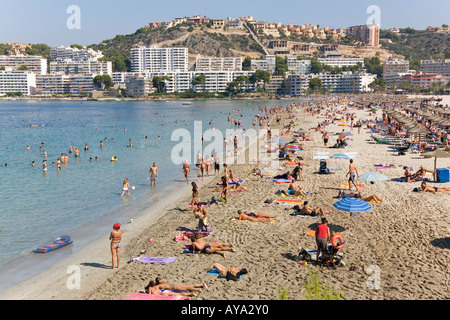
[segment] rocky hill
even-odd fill
[[[102,51],[106,59],[113,61],[114,71],[124,71],[129,70],[129,61],[130,49],[135,46],[180,47],[187,47],[189,51],[189,61],[192,66],[197,55],[222,57],[227,56],[248,56],[254,58],[264,57],[268,53],[273,53],[269,48],[270,41],[277,39],[257,36],[248,28],[240,29],[214,29],[205,25],[199,26],[184,23],[170,28],[159,27],[153,28],[140,28],[135,33],[126,35],[118,35],[112,39],[105,40],[98,44],[88,46]],[[416,59],[416,63],[422,59],[450,57],[450,34],[429,34],[424,31],[408,29],[402,35],[398,36],[386,31],[381,32],[381,48],[373,48],[362,46],[357,44],[339,43],[339,51],[342,56],[356,56],[364,58],[370,58],[376,56],[383,62],[389,59]],[[321,55],[316,46],[311,46],[310,55],[316,57]],[[289,42],[297,44],[303,44],[306,42],[296,41],[290,38]],[[321,40],[313,39],[317,44],[321,45]],[[322,44],[330,44],[328,41]]]

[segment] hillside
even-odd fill
[[[138,29],[135,33],[127,35],[118,35],[112,39],[102,41],[100,44],[89,45],[90,48],[101,50],[106,58],[113,60],[115,57],[122,56],[128,65],[129,56],[131,48],[138,45],[147,46],[154,45],[160,47],[187,47],[189,50],[189,62],[193,63],[197,54],[220,57],[231,56],[248,56],[256,58],[264,55],[264,50],[252,37],[250,33],[246,30],[229,30],[225,31],[202,27],[191,27],[184,25],[178,25],[178,26],[166,29],[162,27],[148,29],[144,28]]]
[[[264,57],[266,52],[272,52],[268,49],[270,40],[266,37],[257,37],[247,29],[236,30],[230,29],[215,29],[204,26],[194,26],[186,24],[182,24],[167,29],[163,27],[151,28],[140,28],[135,33],[127,35],[118,35],[112,39],[105,40],[98,44],[88,46],[94,49],[102,51],[106,58],[114,62],[114,71],[125,71],[127,65],[129,70],[129,56],[131,48],[138,45],[147,46],[154,45],[158,47],[187,47],[189,50],[189,61],[191,65],[195,62],[196,55],[223,57],[228,56],[248,56],[254,58]],[[363,46],[349,45],[347,43],[344,45],[340,44],[339,50],[343,56],[357,56],[365,58],[370,58],[375,56],[379,57],[382,62],[391,58],[403,58],[403,55],[397,55],[392,51],[381,48],[368,48]],[[312,46],[311,53],[317,56],[321,54]],[[301,44],[306,42],[294,41],[289,42]],[[319,45],[321,41],[317,41]],[[124,60],[121,62],[116,60]]]
[[[397,54],[402,55],[412,63],[417,69],[420,60],[431,59],[450,59],[450,34],[440,33],[431,33],[421,30],[416,30],[409,28],[401,29],[400,35],[395,34],[387,31],[381,31],[380,36],[380,42],[384,48],[391,50]]]

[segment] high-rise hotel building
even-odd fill
[[[186,71],[188,70],[188,48],[158,48],[154,46],[148,47],[141,46],[131,49],[131,72],[134,73],[157,72]]]

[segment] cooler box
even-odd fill
[[[448,182],[450,181],[449,174],[449,169],[445,168],[437,168],[436,171],[436,178],[437,182],[443,183],[444,182]]]

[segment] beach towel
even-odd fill
[[[211,269],[213,270],[210,270],[206,272],[202,273],[203,274],[207,274],[217,276],[221,278],[225,278],[225,276],[220,274],[221,273],[217,270],[215,269]],[[239,278],[242,278],[244,275],[245,274],[241,274]]]
[[[155,295],[143,293],[132,293],[132,294],[125,298],[124,300],[186,300],[186,297],[182,296],[177,296]]]
[[[294,212],[291,213],[290,216],[297,216],[303,218],[317,218],[321,215],[318,214],[314,216],[303,214],[299,212],[294,211]]]
[[[292,180],[284,179],[273,179],[274,182],[279,183],[292,183]]]
[[[228,182],[228,185],[236,184],[239,183],[240,183],[244,180],[238,180],[240,181],[232,182]],[[217,183],[217,185],[222,185],[221,181],[220,183]]]
[[[167,264],[172,263],[178,258],[176,257],[153,257],[147,256],[146,258],[145,256],[141,258],[134,261],[136,262],[149,263],[163,263]]]
[[[340,183],[339,188],[348,188],[349,186],[349,184],[341,184]],[[356,186],[360,187],[364,187],[364,185],[362,184],[356,184]]]
[[[280,204],[286,204],[290,205],[295,204],[303,204],[303,200],[291,199],[277,199],[273,201]]]
[[[374,166],[378,169],[386,169],[391,168],[395,168],[397,167],[393,164],[388,165],[386,164],[375,164]]]

